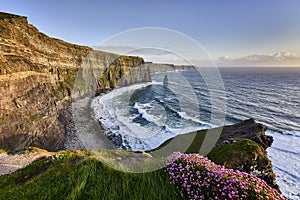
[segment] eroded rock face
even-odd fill
[[[4,13],[0,13],[0,92],[1,96],[0,101],[0,148],[18,149],[27,146],[35,146],[52,151],[62,149],[65,139],[63,124],[58,121],[59,111],[66,108],[70,104],[72,99],[77,99],[87,95],[95,95],[96,90],[106,88],[99,82],[99,77],[104,74],[104,78],[108,79],[108,85],[111,86],[114,80],[108,78],[104,72],[113,67],[112,63],[117,62],[119,67],[113,73],[120,73],[120,69],[125,68],[124,77],[130,72],[131,74],[131,83],[140,81],[141,75],[136,75],[131,69],[138,69],[140,64],[144,62],[141,58],[125,56],[120,56],[115,54],[92,50],[91,48],[70,44],[60,40],[51,38],[40,32],[33,26],[29,24],[26,17],[17,16]],[[149,80],[150,74],[143,74],[143,78]]]
[[[248,139],[252,140],[261,145],[266,149],[266,148],[270,147],[273,141],[273,140],[272,136],[269,136],[264,133],[267,131],[267,126],[264,125],[259,123],[256,123],[254,119],[251,118],[230,126],[225,126],[222,131],[222,133],[217,143],[217,146],[223,143],[231,143],[237,140],[245,138]]]

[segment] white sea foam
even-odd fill
[[[123,88],[117,89],[105,95],[97,97],[92,101],[92,107],[94,111],[96,117],[101,123],[104,129],[107,130],[107,135],[112,133],[117,136],[118,135],[122,137],[123,145],[128,146],[129,145],[131,150],[148,150],[153,149],[157,147],[167,140],[177,135],[211,127],[207,123],[200,126],[195,127],[191,127],[171,128],[165,124],[165,116],[161,113],[164,116],[154,116],[146,112],[150,110],[154,107],[150,103],[142,104],[135,103],[134,106],[142,116],[146,120],[155,124],[157,126],[143,127],[136,123],[133,123],[132,120],[135,116],[129,116],[125,114],[129,112],[124,108],[127,106],[123,106],[119,111],[117,108],[118,101],[118,97],[122,95],[122,99],[127,92],[129,96],[135,90],[148,85],[149,84],[143,84],[131,86],[127,88]],[[185,119],[193,119],[185,113],[180,115],[184,115]],[[198,123],[201,123],[201,121],[194,119]],[[174,112],[178,112],[175,109]]]
[[[300,179],[300,173],[299,171],[300,167],[299,162],[300,164],[300,141],[299,132],[295,131],[288,131],[284,133],[275,132],[275,131],[268,130],[266,133],[274,137],[274,141],[271,147],[267,149],[268,156],[272,162],[274,172],[276,175],[276,180],[279,185],[281,190],[284,195],[290,199],[296,200],[300,198],[300,189],[299,185]]]
[[[139,89],[145,87],[149,85],[150,85],[154,84],[150,82],[149,83],[145,83],[132,85],[127,87],[123,87],[115,89],[108,93],[101,96],[99,96],[94,99],[93,100],[93,104],[96,101],[102,101],[111,100],[116,97],[123,95],[123,94],[131,92],[137,89]]]
[[[171,128],[167,126],[165,126],[166,131],[167,131],[174,135],[174,136],[182,134],[184,134],[200,130],[208,129],[206,128],[211,126],[207,125],[201,125],[197,127],[192,127],[176,128]]]
[[[200,120],[195,117],[193,117],[189,115],[185,112],[177,112],[181,118],[188,120],[190,120],[197,123],[204,124],[209,125],[204,122]]]
[[[138,111],[142,116],[142,117],[148,121],[153,123],[157,125],[158,126],[162,126],[164,121],[165,116],[156,116],[149,114],[147,109],[145,108],[151,108],[151,105],[149,104],[143,104],[141,105],[137,103],[135,103],[134,106],[134,108],[138,110]]]

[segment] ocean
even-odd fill
[[[222,125],[233,124],[252,117],[258,122],[265,124],[270,129],[265,133],[274,137],[273,145],[267,149],[268,156],[272,162],[277,182],[284,196],[290,199],[300,199],[300,193],[300,78],[300,68],[254,68],[219,68],[225,93],[220,92],[220,96],[211,97],[212,91],[207,85],[204,78],[196,70],[159,73],[153,74],[151,83],[140,84],[114,90],[108,94],[94,98],[92,105],[96,118],[100,121],[107,135],[121,138],[121,148],[135,150],[148,150],[157,147],[166,140],[176,135],[202,129],[206,129]],[[218,110],[218,106],[212,103],[215,97],[227,107],[218,111],[223,112],[225,117],[221,124],[212,123],[214,114],[211,109]],[[163,80],[167,73],[169,85],[163,85]]]

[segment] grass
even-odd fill
[[[161,145],[157,148],[150,151],[148,152],[154,157],[163,157],[178,151],[184,153],[198,153],[202,155],[206,155],[210,152],[217,142],[222,130],[222,127],[218,128],[215,128],[207,130],[202,130],[189,133],[185,134],[178,135],[166,141]]]
[[[132,166],[146,169],[148,164],[151,162],[153,152],[145,153],[137,153],[129,151],[113,150],[89,151],[74,151],[68,150],[55,153],[52,157],[43,158],[34,162],[28,166],[10,175],[0,176],[0,199],[77,199],[103,199],[107,200],[114,199],[128,199],[132,200],[143,199],[162,199],[166,200],[171,199],[184,199],[176,195],[176,190],[174,185],[170,184],[169,176],[162,168],[158,170],[144,173],[126,173],[132,169],[121,165],[128,165],[128,163],[141,158],[146,158],[144,163]],[[247,139],[242,139],[232,144],[224,144],[214,148],[207,156],[217,164],[227,165],[232,165],[232,169],[236,165],[243,163],[251,162],[258,157],[264,156],[264,150],[259,144]],[[198,141],[198,144],[202,143],[206,135],[202,132],[198,132],[191,136],[192,144],[187,151],[197,151],[200,149],[193,142]],[[20,151],[32,152],[45,151],[37,148],[27,148]],[[116,160],[119,161],[117,165],[114,164]],[[113,166],[114,168],[108,167]]]
[[[247,139],[241,139],[236,142],[231,144],[223,144],[212,149],[212,151],[206,156],[217,164],[225,166],[227,168],[235,169],[249,173],[253,173],[259,178],[264,180],[271,186],[275,189],[279,191],[278,185],[274,182],[275,176],[272,170],[272,165],[271,161],[267,158],[266,150],[259,144],[251,140]]]
[[[242,165],[244,165],[247,163],[251,164],[252,163],[258,158],[263,159],[265,159],[265,162],[269,162],[265,155],[265,153],[263,147],[255,142],[251,140],[247,139],[243,139],[231,144],[224,144],[214,148],[213,147],[212,151],[206,156],[217,164],[232,168],[237,168]]]
[[[205,152],[210,151],[207,157],[217,164],[226,166],[227,168],[238,169],[243,166],[253,166],[253,162],[265,166],[271,163],[265,155],[265,151],[263,147],[252,140],[246,139],[241,139],[231,144],[222,144],[216,147],[212,148],[221,132],[221,128],[199,131],[177,136],[167,141],[155,150],[144,153],[137,153],[129,151],[104,150],[100,151],[63,151],[55,153],[53,157],[43,158],[16,172],[10,175],[0,176],[0,199],[109,199],[179,199],[183,198],[176,195],[175,186],[170,184],[169,176],[164,170],[164,168],[154,171],[145,173],[128,173],[125,171],[132,171],[132,168],[146,171],[151,164],[157,164],[150,159],[163,157],[175,151],[180,151],[179,147],[183,147],[181,152],[192,153],[201,153],[205,155]],[[28,148],[20,151],[34,152],[42,150],[35,148]],[[135,166],[134,161],[142,159],[143,162],[139,162]]]
[[[0,176],[0,199],[80,199],[152,199],[182,199],[175,195],[175,190],[174,186],[169,184],[169,179],[168,174],[161,169],[153,172],[145,173],[129,173],[118,171],[107,166],[95,158],[87,151],[64,151],[56,154],[54,157],[43,158],[20,170],[10,175]]]
[[[48,152],[46,150],[35,147],[25,147],[25,148],[14,150],[6,150],[0,149],[0,151],[2,150],[9,154],[24,153],[32,153],[39,152],[44,153]]]

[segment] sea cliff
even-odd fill
[[[0,101],[0,148],[19,149],[28,146],[35,146],[53,151],[62,149],[65,139],[64,126],[59,120],[59,116],[62,110],[66,109],[73,99],[77,99],[87,95],[94,95],[104,89],[109,89],[119,86],[131,84],[136,82],[151,81],[150,72],[143,66],[144,60],[138,57],[123,56],[94,50],[88,47],[80,46],[68,43],[57,39],[51,38],[41,32],[35,27],[29,23],[26,17],[19,16],[5,13],[0,13],[0,92],[2,95]]]
[[[150,73],[155,73],[171,71],[182,70],[195,70],[195,67],[191,65],[180,65],[168,64],[158,63],[146,62],[145,65],[149,67]]]

